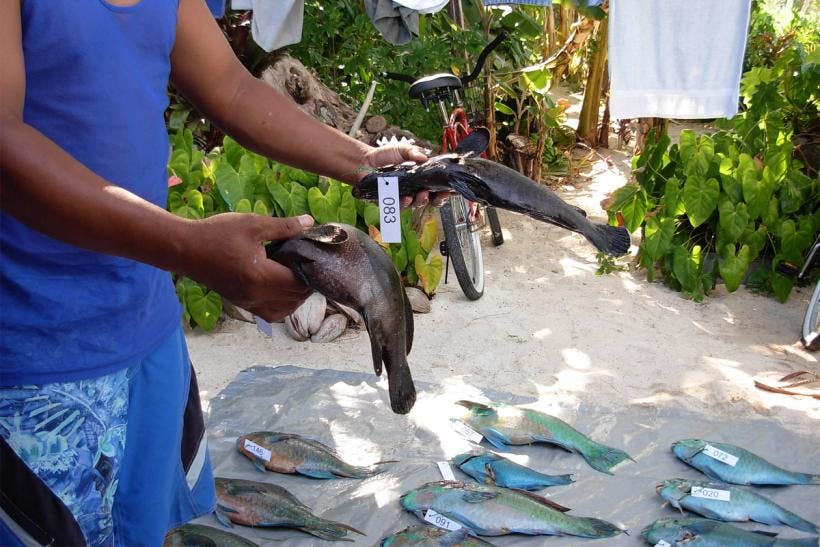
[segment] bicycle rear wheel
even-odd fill
[[[440,209],[440,213],[447,251],[460,286],[466,297],[471,300],[477,300],[483,295],[484,285],[484,272],[479,233],[475,226],[470,222],[469,207],[465,199],[460,196],[452,196]]]
[[[497,210],[495,207],[489,206],[485,208],[485,209],[489,226],[491,231],[491,240],[494,246],[501,246],[504,242],[503,232],[501,228]]]

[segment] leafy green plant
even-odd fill
[[[362,230],[378,233],[379,208],[374,204],[354,199],[350,185],[271,161],[242,147],[229,137],[224,137],[222,146],[206,154],[195,145],[191,129],[182,128],[172,139],[173,148],[168,173],[182,181],[169,189],[168,210],[184,218],[201,219],[224,212],[252,213],[282,217],[309,214],[319,223],[340,222],[357,226]],[[402,244],[382,245],[394,261],[406,284],[413,286],[420,285],[429,296],[435,292],[441,276],[441,257],[430,253],[438,237],[436,220],[429,218],[414,228],[409,210],[402,213]],[[215,292],[189,278],[179,276],[176,281],[177,292],[184,309],[185,320],[191,325],[210,330],[215,326],[222,310],[222,297]]]
[[[820,229],[820,195],[816,173],[803,162],[792,141],[795,131],[809,131],[818,120],[820,73],[817,50],[811,56],[797,48],[782,55],[772,68],[755,68],[745,74],[741,85],[745,109],[741,114],[720,124],[723,129],[713,135],[698,136],[691,131],[682,131],[679,144],[672,144],[667,136],[651,140],[642,153],[632,159],[635,182],[618,190],[608,211],[613,222],[619,214],[630,231],[641,229],[644,237],[639,251],[639,264],[647,269],[650,281],[659,270],[667,283],[699,301],[721,278],[730,292],[736,290],[748,275],[755,287],[771,292],[782,301],[786,301],[794,282],[775,269],[782,260],[802,265],[805,253]]]

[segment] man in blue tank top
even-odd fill
[[[2,185],[0,224],[0,515],[0,545],[160,545],[168,529],[214,509],[214,491],[195,376],[187,355],[179,306],[169,271],[182,274],[204,283],[238,305],[270,321],[284,317],[310,293],[288,269],[266,258],[262,242],[290,237],[313,223],[310,217],[281,219],[231,212],[192,222],[166,212],[168,140],[164,119],[169,79],[204,115],[246,147],[276,160],[356,184],[366,168],[426,158],[414,147],[371,148],[315,120],[246,71],[233,54],[203,0],[10,0],[0,3],[0,178]],[[429,198],[420,193],[417,205]]]

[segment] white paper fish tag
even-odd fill
[[[707,444],[702,452],[708,456],[712,458],[727,464],[733,467],[735,466],[739,460],[739,458],[733,455],[719,449],[711,445]]]
[[[671,544],[670,544],[664,540],[659,540],[655,545],[655,547],[671,547]]]
[[[452,426],[455,431],[472,442],[479,444],[483,438],[483,436],[462,422],[457,420],[452,422]]]
[[[698,487],[693,486],[689,494],[693,497],[723,501],[727,502],[731,501],[731,491],[726,490]]]
[[[424,520],[440,528],[451,530],[457,530],[462,528],[462,525],[443,516],[431,509],[428,509],[425,513]]]
[[[436,462],[441,474],[443,479],[447,481],[454,481],[456,480],[453,472],[449,464],[449,462],[445,461]]]
[[[379,214],[380,224],[379,228],[382,241],[386,243],[401,243],[400,201],[399,203],[398,177],[393,176],[385,177],[379,176],[377,179]]]
[[[243,446],[245,450],[250,452],[259,458],[265,461],[270,462],[272,455],[270,451],[246,438]]]

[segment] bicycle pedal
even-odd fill
[[[447,257],[449,256],[448,247],[447,249],[446,241],[441,241],[439,244],[439,251],[442,256]]]

